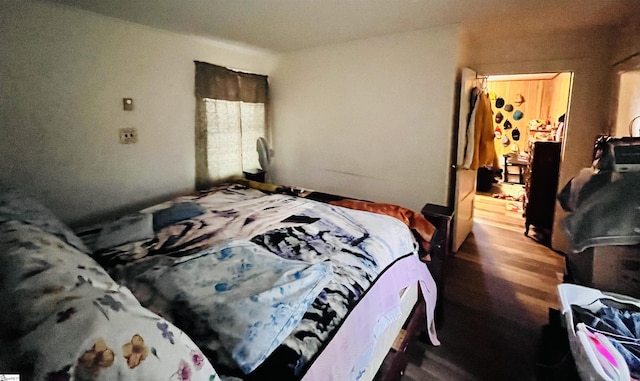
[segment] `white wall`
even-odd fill
[[[513,36],[506,35],[499,38],[488,38],[479,33],[473,34],[470,55],[473,67],[484,74],[503,74],[574,71],[574,78],[570,108],[567,118],[567,131],[565,139],[565,149],[560,169],[559,187],[561,187],[582,168],[590,165],[594,140],[597,135],[607,131],[610,111],[611,90],[614,82],[613,71],[610,61],[612,52],[611,33],[610,29],[594,29],[559,35]],[[570,249],[560,223],[565,215],[557,202],[552,242],[553,249],[566,252]]]
[[[166,32],[61,6],[20,1],[4,1],[0,12],[0,113],[0,176],[27,188],[67,222],[74,223],[133,208],[193,189],[195,176],[194,147],[194,59],[268,75],[276,61],[275,56],[269,53]],[[122,127],[136,127],[139,133],[139,144],[119,145],[117,130]],[[128,112],[122,110],[122,97],[134,97],[135,110]]]
[[[612,124],[612,135],[621,137],[624,136],[629,136],[629,125],[631,120],[640,114],[640,37],[640,25],[635,23],[625,28],[621,29],[616,38],[616,49],[611,61],[614,65],[615,70],[618,76],[617,83],[619,91],[618,96],[613,98],[617,102],[613,102],[612,106],[613,114],[615,114],[615,120]],[[640,120],[635,120],[632,126],[634,136],[640,136]]]
[[[446,204],[455,95],[459,32],[456,26],[451,26],[398,34],[300,51],[280,56],[278,68],[271,74],[274,142],[276,150],[272,180],[277,183],[298,186],[381,202],[396,203],[419,211],[426,202]]]
[[[640,69],[633,71],[628,71],[620,74],[619,81],[619,88],[617,114],[616,119],[615,128],[612,132],[612,135],[617,137],[640,136]]]
[[[616,31],[616,38],[613,40],[615,49],[614,53],[611,58],[611,63],[622,63],[632,56],[640,53],[640,24],[634,19],[629,25]]]

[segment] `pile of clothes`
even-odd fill
[[[563,220],[563,227],[574,250],[579,253],[589,247],[611,245],[636,245],[640,243],[640,172],[617,173],[614,168],[614,158],[606,138],[597,141],[594,150],[595,159],[591,167],[583,169],[563,187],[558,196],[558,200],[563,209],[571,213]]]

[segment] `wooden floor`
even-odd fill
[[[447,259],[445,278],[443,313],[441,320],[436,322],[441,346],[434,347],[420,339],[410,350],[410,361],[402,380],[407,381],[432,380],[492,380],[535,380],[536,357],[543,325],[548,323],[549,308],[559,309],[560,305],[556,289],[557,285],[562,282],[564,271],[564,257],[524,235],[524,222],[521,213],[507,211],[506,200],[477,195],[473,232],[463,244],[457,253]]]

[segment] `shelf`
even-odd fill
[[[530,132],[554,132],[558,129],[529,129]]]
[[[508,156],[504,156],[503,181],[506,183],[524,184],[524,174],[525,170],[528,165],[527,162],[514,161],[510,161]],[[510,181],[510,177],[514,177],[512,176],[516,176],[517,180],[515,181]],[[510,168],[517,168],[517,172],[510,172]]]

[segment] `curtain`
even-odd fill
[[[195,89],[196,103],[196,189],[203,189],[218,181],[226,180],[234,176],[241,176],[243,171],[259,168],[258,156],[256,150],[256,141],[258,137],[266,137],[268,133],[267,123],[268,83],[266,76],[239,72],[215,65],[196,61]]]

